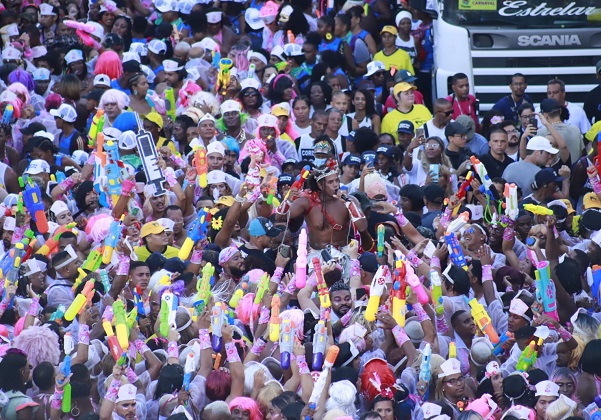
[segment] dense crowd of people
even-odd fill
[[[316,2],[305,0],[198,1],[176,0],[18,1],[1,3],[0,130],[0,290],[0,419],[45,419],[430,420],[521,419],[552,420],[601,419],[601,189],[598,141],[601,124],[599,87],[589,93],[583,108],[566,100],[566,83],[550,76],[546,99],[535,104],[527,92],[527,79],[522,73],[508,74],[508,93],[482,114],[466,73],[452,76],[449,97],[432,97],[434,9],[418,2],[394,4],[385,0]],[[601,82],[601,60],[595,74]]]

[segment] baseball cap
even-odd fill
[[[77,113],[75,109],[71,105],[67,104],[61,104],[57,110],[50,110],[50,114],[55,117],[59,118],[70,123],[74,123],[77,118]]]
[[[558,183],[563,181],[565,178],[558,176],[556,172],[551,168],[545,168],[537,172],[535,176],[535,182],[539,188],[546,184],[554,182]]]
[[[475,135],[475,126],[474,121],[470,116],[466,115],[459,115],[455,121],[455,122],[460,124],[467,130],[466,132],[466,136],[469,142]]]
[[[535,136],[529,140],[527,146],[526,145],[527,150],[539,151],[540,150],[545,151],[552,154],[557,154],[559,150],[555,148],[553,148],[550,142],[547,138],[540,136]]]
[[[375,92],[376,88],[375,85],[372,80],[367,79],[363,79],[359,84],[359,89],[372,90],[374,90]]]
[[[142,226],[141,233],[141,237],[143,238],[151,234],[158,234],[162,233],[165,229],[160,223],[156,221],[152,221],[147,223]]]
[[[93,84],[94,86],[98,85],[102,85],[108,87],[110,87],[111,82],[109,76],[105,74],[99,74],[95,76],[93,80]]]
[[[167,47],[164,41],[157,39],[152,39],[148,45],[147,50],[156,54],[165,54],[167,50]]]
[[[271,114],[276,117],[283,116],[290,116],[290,107],[287,102],[283,102],[272,106],[271,110]]]
[[[349,154],[349,155],[345,157],[342,163],[344,165],[353,165],[360,166],[361,164],[361,158],[359,155],[353,154]]]
[[[262,217],[258,217],[252,221],[249,227],[249,235],[257,237],[266,235],[270,237],[277,237],[281,233],[281,229],[274,227],[272,223],[269,219]]]
[[[260,12],[258,9],[250,7],[245,12],[245,20],[248,24],[253,30],[258,30],[264,28],[265,23],[263,21],[260,16]]]
[[[395,36],[398,35],[398,31],[394,26],[390,25],[385,25],[380,32],[380,34],[382,34],[386,32],[391,34]]]
[[[293,176],[289,174],[281,174],[278,178],[277,186],[283,185],[287,185],[291,186],[293,184],[294,180],[293,181]]]
[[[24,128],[20,130],[22,134],[31,135],[39,131],[43,131],[46,129],[44,125],[38,122],[33,122]]]
[[[402,83],[397,83],[394,87],[393,92],[395,96],[402,92],[405,92],[410,90],[414,90],[418,89],[414,86],[413,86],[406,82],[400,82]]]
[[[82,51],[77,49],[72,49],[74,50],[71,50],[66,54],[64,59],[67,64],[68,65],[75,62],[84,60]]]
[[[155,124],[160,128],[158,129],[162,129],[164,124],[163,119],[160,114],[154,111],[147,113],[145,119]]]
[[[593,208],[600,209],[601,209],[601,203],[597,196],[594,192],[588,192],[583,198],[583,208],[584,210]]]
[[[379,71],[385,71],[386,69],[384,63],[380,61],[372,61],[367,64],[367,71],[364,77],[368,77],[374,74]]]
[[[49,80],[50,78],[50,72],[48,69],[44,68],[38,68],[32,72],[33,80],[36,81]]]
[[[462,135],[467,134],[468,130],[461,124],[457,122],[450,122],[445,128],[445,137],[448,137],[456,135]]]
[[[412,73],[405,69],[400,69],[402,70],[398,70],[394,75],[394,78],[395,82],[408,82],[410,83],[416,81],[417,79]]]
[[[360,266],[363,270],[372,274],[377,272],[378,267],[378,263],[375,254],[371,252],[364,252],[359,258]]]
[[[402,133],[410,134],[413,135],[415,131],[413,122],[412,122],[408,120],[404,120],[399,123],[398,127],[397,132]]]
[[[173,0],[155,0],[155,7],[158,11],[162,13],[166,13],[172,11],[177,11],[177,3]]]
[[[424,196],[429,202],[441,204],[444,200],[445,195],[445,191],[437,184],[432,184],[423,188],[423,192]]]
[[[221,10],[215,10],[211,11],[206,14],[208,24],[209,23],[216,23],[221,22],[222,18],[222,14]]]
[[[34,159],[36,160],[32,160],[27,168],[24,173],[30,175],[36,175],[42,173],[50,173],[50,168],[49,164],[45,161],[40,159]]]
[[[382,145],[378,147],[376,151],[377,154],[382,154],[388,157],[392,158],[394,155],[394,151],[392,147],[387,145]]]
[[[562,107],[561,106],[557,100],[550,98],[548,98],[541,101],[541,111],[545,113],[547,113],[558,110]]]
[[[561,199],[559,200],[565,204],[568,215],[576,213],[575,209],[574,209],[572,204],[570,200],[568,199]]]

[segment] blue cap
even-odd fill
[[[360,166],[362,162],[361,158],[359,155],[353,154],[348,154],[350,155],[346,156],[342,163],[344,165],[353,165]]]
[[[377,154],[382,154],[386,156],[391,158],[394,157],[394,151],[393,147],[386,145],[382,145],[378,147],[376,151]]]
[[[248,230],[250,235],[255,237],[262,236],[266,235],[270,237],[277,237],[281,233],[281,229],[274,227],[272,223],[269,219],[262,217],[258,217],[251,222]]]
[[[407,120],[404,120],[399,123],[397,130],[397,132],[409,134],[413,135],[415,131],[414,126],[414,125],[411,121]]]
[[[278,185],[292,185],[294,181],[293,176],[288,174],[281,174],[278,178],[277,186]]]

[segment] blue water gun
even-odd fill
[[[420,367],[420,371],[419,378],[421,381],[429,383],[431,379],[431,359],[432,351],[431,346],[428,342],[424,348],[422,352],[422,359]],[[426,389],[426,393],[423,400],[426,400],[428,396],[429,386]]]
[[[592,265],[592,275],[593,281],[591,287],[591,293],[593,300],[598,308],[601,304],[601,265]],[[1,261],[0,266],[1,268]]]
[[[1,125],[5,127],[9,127],[11,122],[14,111],[14,109],[13,105],[9,104],[7,104],[4,110],[0,124]]]
[[[461,247],[458,241],[454,232],[449,233],[445,234],[445,239],[447,243],[450,248],[449,256],[453,264],[467,271],[468,267]]]
[[[25,251],[26,246],[23,242],[19,242],[15,245],[14,252],[12,258],[12,265],[7,274],[4,286],[4,290],[2,300],[6,297],[8,285],[13,284],[16,286],[18,283],[18,275],[19,271]],[[14,301],[14,295],[12,295],[8,308],[12,308]]]
[[[210,218],[210,214],[207,208],[199,210],[197,218],[192,222],[188,229],[188,234],[177,256],[183,261],[187,260],[195,244],[202,239],[206,238],[206,236],[208,229],[208,223]]]
[[[118,146],[114,141],[109,140],[105,142],[104,147],[107,157],[106,164],[104,169],[107,180],[107,193],[112,197],[114,205],[123,190],[121,186],[124,180],[127,179],[128,175],[127,171],[119,158],[119,153]]]
[[[36,225],[38,231],[43,234],[47,233],[49,229],[48,223],[45,212],[45,206],[42,200],[42,194],[39,186],[29,177],[18,178],[21,188],[24,188],[23,193],[23,199],[25,206],[31,215]]]
[[[123,215],[121,220],[113,220],[110,225],[108,234],[105,239],[104,244],[104,248],[103,252],[102,261],[105,264],[109,264],[111,261],[113,252],[117,245],[119,241],[121,235]]]
[[[497,356],[501,355],[505,350],[504,344],[509,340],[513,338],[513,333],[512,333],[508,331],[506,332],[500,336],[500,341],[494,346],[493,351],[493,355]]]
[[[535,272],[536,280],[536,297],[538,301],[542,303],[543,307],[544,313],[557,321],[559,321],[556,298],[556,291],[554,283],[550,278],[550,265],[548,261],[540,261]]]
[[[189,352],[186,358],[186,360],[184,370],[184,374],[183,387],[185,391],[189,391],[192,373],[194,372],[195,365],[194,360],[194,354],[193,352]]]
[[[141,297],[143,292],[142,291],[141,287],[138,283],[135,288],[133,293],[134,295],[134,300],[137,310],[138,319],[147,317],[146,316],[143,301]]]
[[[596,396],[594,399],[595,404],[597,408],[590,415],[591,420],[601,420],[601,396]]]

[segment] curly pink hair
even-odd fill
[[[269,165],[271,164],[271,160],[267,152],[267,147],[265,143],[259,139],[249,139],[245,144],[243,148],[240,152],[239,162],[242,162],[245,158],[258,149],[263,153],[263,162]]]
[[[255,293],[248,293],[239,300],[238,305],[235,310],[236,316],[245,326],[249,326],[251,322],[251,319],[256,320],[259,318],[260,311],[259,305],[254,304]]]
[[[248,410],[250,415],[250,420],[263,420],[263,416],[260,410],[258,405],[255,401],[250,398],[246,397],[237,397],[232,400],[229,404],[230,411],[236,408],[242,410]]]

